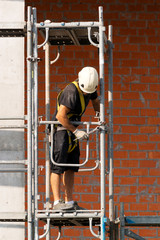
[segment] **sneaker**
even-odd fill
[[[53,206],[53,210],[64,211],[70,210],[73,209],[73,205],[71,204],[64,204],[66,203],[62,200],[60,200],[58,204],[57,202],[57,204]]]
[[[87,209],[80,207],[76,201],[74,201],[73,206],[74,209],[77,210],[87,210]]]

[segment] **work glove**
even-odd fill
[[[88,133],[87,133],[84,131],[76,129],[73,133],[75,134],[76,138],[77,139],[81,140],[86,139],[90,138],[89,137]]]

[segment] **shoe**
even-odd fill
[[[65,204],[64,200],[60,200],[58,204],[57,202],[57,204],[53,206],[53,210],[62,211],[72,210],[73,209],[73,205],[71,204]]]
[[[74,210],[87,210],[87,209],[80,207],[76,201],[74,201],[73,206]]]

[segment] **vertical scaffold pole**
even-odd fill
[[[112,240],[114,239],[114,235],[112,227],[113,227],[114,215],[114,178],[113,174],[114,170],[113,161],[113,55],[112,51],[113,47],[112,40],[112,27],[113,26],[109,25],[108,30],[108,62],[109,80],[108,93],[109,111],[109,126],[110,132],[108,135],[108,156],[109,170],[108,168],[109,174],[109,217],[111,224],[110,232],[111,232],[110,236],[110,240]]]
[[[99,29],[99,65],[100,85],[100,97],[101,95],[100,102],[100,121],[104,122],[105,120],[105,115],[104,96],[105,92],[104,83],[104,34],[105,28],[103,25],[103,7],[100,6],[99,9],[99,20],[100,24]],[[102,213],[101,220],[101,240],[105,240],[106,239],[105,236],[105,212],[106,208],[105,199],[106,196],[105,191],[105,130],[103,126],[100,135],[100,149],[101,157],[100,155],[101,163],[101,207],[101,215]]]
[[[27,18],[27,119],[28,123],[27,136],[27,151],[28,165],[27,192],[28,217],[28,240],[32,240],[32,227],[33,222],[32,215],[32,64],[30,60],[30,59],[32,55],[32,16],[31,7],[28,7]]]
[[[46,121],[49,121],[50,119],[50,47],[48,41],[45,45],[45,81],[45,107]],[[48,136],[47,133],[47,128],[48,126],[46,124],[46,141],[45,145],[46,151],[45,149],[46,157],[46,210],[49,210],[50,206],[50,168],[49,151],[49,141],[47,141]],[[46,240],[49,240],[50,238],[50,230],[46,236]]]
[[[35,213],[37,209],[38,211],[38,58],[37,39],[37,29],[36,25],[37,21],[37,13],[36,8],[31,9],[33,10],[33,63],[34,61],[33,68],[34,87],[33,90],[33,99],[34,105],[33,103],[34,109],[34,192],[35,210],[34,214],[35,219],[34,224],[35,224],[34,229],[34,239],[37,240],[39,239],[38,234],[38,218],[37,220]]]

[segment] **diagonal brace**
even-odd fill
[[[125,229],[125,235],[131,238],[138,240],[146,240],[146,239],[136,234],[130,230],[129,229]]]

